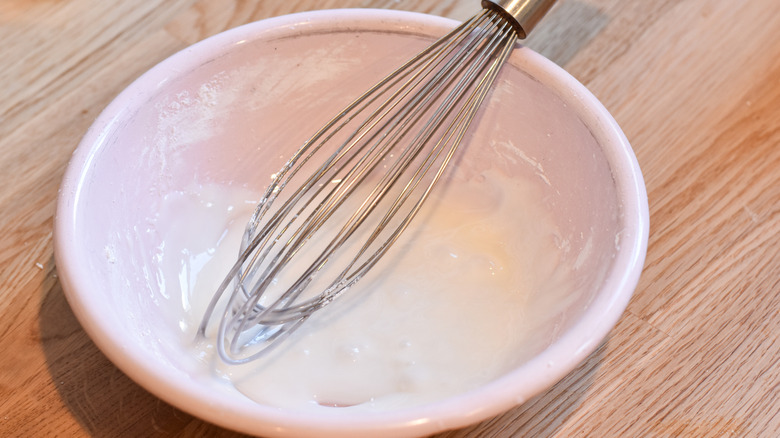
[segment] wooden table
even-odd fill
[[[649,191],[651,230],[646,269],[626,313],[604,344],[570,375],[539,397],[501,416],[466,429],[443,434],[448,437],[485,436],[650,436],[780,436],[780,36],[780,2],[773,0],[561,0],[526,43],[552,59],[586,84],[615,116],[635,148]],[[251,21],[302,10],[342,7],[373,7],[415,10],[464,20],[477,9],[477,1],[438,0],[224,1],[190,0],[108,1],[88,0],[51,1],[3,0],[0,4],[0,368],[0,436],[236,436],[165,404],[128,379],[99,352],[75,319],[63,295],[52,254],[52,223],[58,186],[72,151],[100,110],[137,76],[174,52],[215,33]]]

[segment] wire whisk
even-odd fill
[[[411,223],[444,173],[518,38],[523,38],[552,5],[555,0],[500,1],[484,0],[482,11],[447,34],[366,91],[320,129],[276,173],[248,223],[242,239],[239,257],[213,296],[197,332],[204,337],[210,322],[219,322],[215,341],[220,358],[228,364],[246,363],[262,356],[289,336],[317,311],[322,309],[360,280],[389,250]]]

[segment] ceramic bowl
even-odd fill
[[[283,16],[245,25],[204,40],[168,58],[135,81],[103,111],[75,151],[61,187],[55,223],[55,251],[59,277],[74,314],[103,353],[134,381],[165,401],[204,420],[245,433],[267,436],[418,436],[467,425],[497,415],[550,388],[592,353],[618,321],[636,287],[645,256],[648,232],[648,208],[643,180],[632,149],[614,119],[588,90],[560,68],[530,49],[518,46],[502,71],[491,101],[483,111],[459,159],[461,163],[498,160],[510,176],[527,180],[557,224],[556,255],[576,275],[571,288],[558,295],[539,292],[537,302],[552,302],[534,333],[535,344],[518,355],[514,366],[480,386],[435,402],[378,412],[353,411],[305,413],[257,403],[215,381],[209,374],[192,372],[178,358],[187,354],[174,341],[175,322],[164,320],[159,301],[164,299],[163,278],[149,266],[166,237],[151,230],[165,193],[205,181],[260,189],[272,171],[332,114],[394,66],[455,25],[454,21],[420,14],[371,10],[334,10]]]

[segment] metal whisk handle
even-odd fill
[[[486,9],[491,9],[499,12],[502,17],[511,23],[520,38],[525,38],[553,5],[556,0],[482,0],[482,7]]]

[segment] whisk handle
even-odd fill
[[[490,9],[498,11],[503,17],[511,23],[521,39],[526,37],[552,6],[556,0],[482,0],[482,7],[486,9]]]

